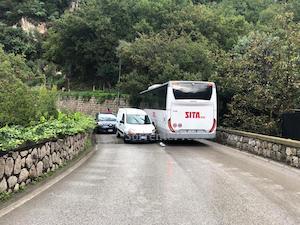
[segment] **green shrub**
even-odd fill
[[[56,89],[48,90],[44,87],[37,87],[33,89],[26,85],[24,82],[30,80],[35,76],[31,69],[26,64],[23,56],[5,53],[0,44],[0,127],[7,125],[21,125],[25,126],[33,122],[34,123],[38,121],[42,116],[46,118],[55,117],[57,116],[57,111],[55,107],[56,101]]]
[[[26,125],[37,122],[42,116],[46,118],[55,117],[57,116],[57,112],[55,104],[56,102],[56,90],[54,89],[49,91],[44,87],[37,88],[35,89],[31,89],[24,84],[17,80],[14,82],[10,82],[6,80],[0,80],[0,90],[1,88],[0,97],[0,127],[6,125]]]
[[[58,94],[63,98],[69,98],[82,99],[86,101],[88,101],[93,97],[95,98],[98,103],[102,103],[107,99],[112,99],[117,98],[118,94],[114,92],[93,91],[92,91],[72,91],[68,92],[62,92]],[[126,95],[122,95],[122,97],[126,97]]]
[[[36,112],[36,119],[39,119],[40,117],[44,117],[48,119],[48,118],[53,117],[57,117],[58,113],[57,109],[56,108],[57,95],[57,91],[55,87],[54,87],[50,90],[49,91],[46,87],[42,86],[43,87],[39,87],[32,90],[32,91],[35,97],[36,96],[35,100]]]
[[[22,124],[24,125],[35,119],[35,114],[34,99],[32,93],[28,87],[19,81],[11,82],[4,80],[0,80],[0,90],[1,88],[0,97],[0,126],[7,124]]]
[[[59,112],[56,120],[53,118],[47,121],[43,116],[40,121],[40,122],[34,125],[26,127],[22,126],[7,126],[0,128],[0,151],[6,151],[14,149],[23,146],[54,138],[82,133],[86,131],[94,128],[94,121],[91,117],[85,116],[79,113],[70,114],[66,114]]]

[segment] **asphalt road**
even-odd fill
[[[113,136],[101,134],[98,138],[98,145],[95,153],[87,162],[61,181],[15,210],[0,218],[0,224],[11,225],[21,224],[26,225],[48,225],[68,224],[72,225],[95,224],[127,225],[166,224],[174,225],[203,224],[300,224],[300,172],[277,164],[269,162],[221,145],[206,141],[199,143],[195,142],[170,144],[163,148],[157,144],[124,144]]]

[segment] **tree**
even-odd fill
[[[35,60],[41,57],[41,45],[40,41],[41,39],[38,34],[30,35],[32,34],[27,34],[23,32],[21,28],[15,27],[11,27],[4,24],[0,23],[0,42],[3,46],[5,51],[9,53],[13,53],[23,55],[29,60]]]
[[[243,16],[231,15],[230,14],[225,16],[218,7],[211,7],[204,5],[197,5],[193,6],[188,6],[182,9],[169,14],[168,23],[165,27],[167,29],[176,30],[180,34],[181,32],[188,33],[192,36],[195,34],[196,37],[200,33],[208,39],[209,41],[217,46],[227,50],[231,49],[233,45],[237,43],[239,37],[248,33],[250,28],[250,26],[245,20]]]
[[[132,43],[125,42],[121,42],[118,51],[119,55],[122,60],[124,66],[123,71],[125,74],[122,79],[121,86],[124,91],[131,94],[132,103],[138,103],[137,95],[138,93],[152,84],[159,83],[163,83],[170,80],[181,80],[185,79],[192,80],[207,80],[212,72],[213,68],[213,55],[211,51],[211,47],[205,37],[200,35],[197,39],[197,41],[193,41],[192,37],[186,34],[179,35],[175,32],[172,33],[162,32],[158,34],[148,35],[142,35]]]
[[[258,21],[260,12],[267,8],[267,7],[275,2],[274,0],[223,0],[219,5],[220,8],[224,10],[231,9],[235,13],[238,15],[241,15],[245,17],[246,21],[256,24]]]
[[[297,81],[299,81],[300,68],[299,64],[300,36],[299,24],[294,24],[289,14],[284,14],[277,17],[277,26],[272,33],[258,32],[253,32],[241,39],[232,52],[223,54],[220,58],[219,68],[215,78],[220,87],[220,95],[228,102],[228,112],[224,120],[224,125],[260,133],[273,134],[280,135],[280,121],[282,113],[287,111],[296,107],[296,101],[299,94],[297,91]]]
[[[23,16],[29,19],[34,22],[48,21],[59,17],[63,13],[66,8],[68,8],[72,0],[54,0],[50,1],[34,0],[25,0],[21,1],[15,0],[0,0],[0,20],[2,20],[9,25],[14,25],[18,23]]]
[[[45,55],[47,59],[51,60],[61,66],[69,77],[85,81],[91,80],[93,82],[97,81],[100,83],[110,87],[112,82],[116,81],[117,67],[117,60],[114,53],[114,46],[116,46],[117,38],[110,20],[99,13],[96,8],[93,7],[86,11],[82,9],[73,14],[67,13],[62,19],[58,20],[49,32],[49,37],[45,44],[47,51]]]
[[[55,22],[49,33],[49,37],[45,44],[46,53],[45,57],[61,66],[71,79],[75,79],[109,88],[117,83],[118,72],[118,60],[115,50],[120,40],[132,41],[138,34],[138,32],[153,32],[161,29],[165,21],[166,14],[172,11],[190,4],[189,0],[159,0],[161,1],[135,0],[92,0],[80,5],[80,9],[72,13],[67,13],[60,19]]]

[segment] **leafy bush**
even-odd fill
[[[0,96],[0,109],[1,107],[0,116],[0,126],[7,124],[26,124],[35,119],[35,109],[34,104],[35,106],[34,99],[32,93],[28,87],[19,81],[13,82],[9,82],[5,80],[0,80],[0,87],[1,91]]]
[[[36,89],[31,89],[19,81],[17,80],[14,82],[9,82],[5,80],[0,80],[0,109],[1,107],[0,116],[0,126],[15,124],[16,125],[26,125],[32,123],[39,120],[42,116],[46,118],[55,117],[57,116],[56,103],[56,89],[48,90],[44,87],[34,88]]]
[[[6,151],[14,149],[18,147],[29,145],[33,143],[37,143],[44,140],[81,133],[93,128],[95,123],[91,117],[85,116],[79,113],[69,114],[64,114],[60,112],[58,115],[57,120],[53,118],[47,121],[43,116],[40,121],[40,122],[34,125],[26,127],[22,126],[7,126],[0,128],[0,151]]]
[[[21,55],[6,54],[0,46],[0,110],[0,127],[6,125],[28,125],[29,123],[38,121],[41,116],[48,118],[57,116],[57,112],[55,107],[56,101],[56,89],[49,90],[44,87],[39,87],[32,89],[27,86],[23,81],[30,80],[34,75],[30,68],[26,65],[25,60]]]

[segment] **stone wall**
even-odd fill
[[[74,98],[60,99],[57,103],[58,108],[62,110],[68,110],[74,112],[81,112],[89,115],[94,116],[99,112],[107,112],[109,108],[109,110],[114,113],[117,113],[119,106],[120,108],[125,107],[129,107],[129,102],[124,99],[121,98],[119,102],[118,98],[114,99],[108,99],[106,100],[102,103],[98,103],[96,99],[93,96],[90,100],[78,99]]]
[[[276,137],[269,136],[240,131],[225,129],[218,129],[217,136],[217,142],[228,145],[239,149],[240,150],[245,151],[277,161],[282,162],[291,166],[295,167],[300,168],[300,141],[298,141]]]
[[[60,139],[39,144],[29,149],[22,149],[14,151],[0,153],[0,192],[11,192],[18,191],[22,187],[30,183],[35,179],[43,174],[57,169],[67,161],[73,159],[80,151],[84,149],[87,139],[90,138],[90,134],[79,134],[74,136],[70,136],[63,139]]]

